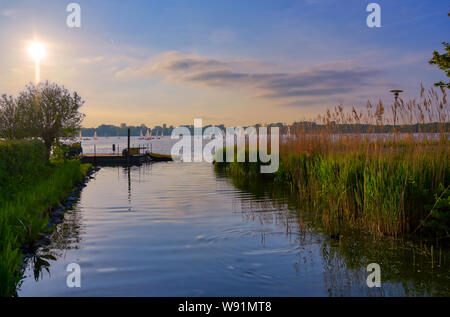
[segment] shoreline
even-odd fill
[[[49,237],[55,225],[61,222],[66,209],[71,207],[76,201],[82,189],[98,169],[89,164],[81,164],[80,160],[67,160],[49,159],[46,155],[43,143],[35,141],[10,141],[0,143],[0,156],[2,160],[0,186],[4,190],[0,196],[0,226],[1,241],[0,250],[0,295],[5,296],[15,296],[18,287],[23,279],[23,274],[27,259],[36,252],[38,248],[50,242]]]
[[[78,200],[81,192],[84,187],[86,187],[89,180],[94,178],[93,175],[101,169],[101,168],[92,166],[86,173],[82,181],[73,184],[72,190],[60,203],[58,207],[54,208],[50,207],[49,209],[44,211],[42,215],[49,215],[49,219],[48,223],[44,229],[49,229],[49,231],[41,232],[39,234],[40,238],[31,244],[27,243],[21,246],[20,250],[22,251],[23,255],[23,260],[30,257],[32,253],[34,253],[40,247],[46,246],[51,242],[49,238],[53,232],[55,228],[55,226],[63,222],[64,216],[67,210],[73,207]]]

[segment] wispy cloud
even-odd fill
[[[229,66],[226,62],[224,62],[212,59],[188,58],[181,58],[181,59],[170,61],[163,65],[160,66],[169,71],[183,71],[202,70],[206,70],[216,68],[221,68]]]
[[[136,65],[131,66],[118,73],[119,77],[139,76],[148,77],[156,74],[161,75],[170,80],[212,87],[228,88],[248,90],[250,95],[260,98],[287,100],[291,103],[297,99],[308,97],[336,96],[355,92],[367,86],[370,81],[380,73],[378,69],[359,66],[356,62],[349,61],[321,64],[291,72],[267,71],[267,65],[260,67],[261,63],[253,61],[244,61],[222,60],[197,56],[185,56],[178,52],[169,52]]]
[[[14,9],[5,9],[0,12],[1,15],[5,17],[13,17],[16,15],[17,11]]]
[[[103,56],[97,56],[93,57],[84,57],[79,59],[80,63],[85,64],[94,64],[99,63],[105,60],[105,57]]]

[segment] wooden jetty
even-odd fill
[[[130,129],[128,129],[128,145],[126,149],[121,153],[97,154],[98,153],[90,154],[85,154],[81,155],[81,163],[89,163],[98,166],[130,165],[140,165],[147,162],[158,161],[172,161],[173,159],[171,155],[162,154],[154,153],[150,151],[145,151],[145,148],[137,147],[130,147]],[[114,150],[115,148],[114,144],[113,146]]]
[[[133,155],[128,155],[106,154],[85,154],[81,156],[81,163],[89,163],[98,166],[123,165],[140,165],[147,162],[158,161],[171,161],[174,159],[169,155],[154,153],[143,153],[145,154]]]
[[[89,163],[97,166],[120,165],[140,165],[143,163],[151,161],[151,158],[147,155],[128,155],[106,154],[85,154],[81,156],[81,163]]]

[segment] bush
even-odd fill
[[[48,172],[50,168],[44,144],[39,141],[0,141],[0,200],[9,198],[9,199],[13,198],[12,196],[16,192],[32,183],[36,176]]]

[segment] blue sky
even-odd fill
[[[444,79],[444,74],[427,63],[433,50],[441,48],[441,42],[449,40],[448,1],[420,1],[416,0],[376,1],[381,7],[381,28],[368,28],[366,24],[366,7],[371,1],[355,0],[231,1],[75,1],[81,5],[82,29],[70,29],[65,25],[67,1],[4,1],[0,2],[0,36],[2,43],[0,54],[0,93],[15,94],[34,78],[34,66],[27,56],[26,43],[35,38],[45,44],[48,53],[41,66],[42,78],[57,82],[79,92],[86,101],[83,111],[87,114],[84,126],[94,126],[101,123],[119,123],[156,125],[164,122],[171,124],[191,123],[195,117],[203,118],[205,123],[222,123],[234,125],[280,121],[287,122],[311,118],[340,103],[347,107],[363,107],[367,100],[391,102],[390,88],[405,89],[405,98],[418,95],[420,82],[429,88],[433,82]]]

